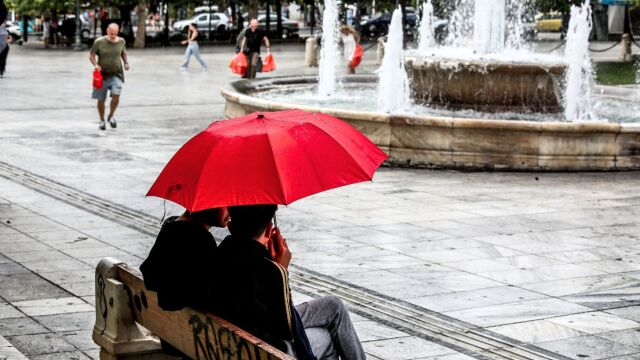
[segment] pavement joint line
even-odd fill
[[[336,279],[296,265],[290,265],[291,284],[295,290],[313,297],[324,295],[336,295],[345,300],[352,311],[367,318],[427,340],[483,360],[542,360],[559,359],[564,360],[569,358],[518,341],[444,315],[362,287]],[[0,161],[0,176],[90,213],[103,216],[107,213],[110,220],[147,235],[156,236],[161,226],[156,218],[144,213],[90,194],[20,168]]]
[[[94,110],[96,106],[69,106],[67,107],[57,107],[53,108],[49,107],[16,108],[5,108],[0,110],[0,112],[14,112],[33,111],[38,110],[57,111],[64,110],[62,111],[73,110],[82,110],[89,109]],[[201,102],[199,103],[174,103],[168,104],[164,103],[152,104],[130,105],[119,105],[119,108],[141,108],[162,107],[185,106],[209,106],[213,103]]]

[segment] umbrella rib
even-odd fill
[[[269,128],[268,128],[265,123],[266,119],[262,118],[261,123],[265,130],[265,132],[271,153],[275,168],[280,189],[282,197],[283,200],[285,205],[288,205],[287,200],[283,185],[279,167],[278,168],[278,163],[275,154],[273,150],[272,143],[269,132]]]

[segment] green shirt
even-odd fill
[[[125,53],[126,48],[124,39],[120,38],[114,43],[109,41],[106,36],[96,39],[90,51],[98,56],[98,65],[100,65],[103,77],[107,77],[118,76],[124,83],[124,75],[121,58],[123,53]]]

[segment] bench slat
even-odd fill
[[[136,322],[140,324],[187,355],[194,359],[220,360],[225,359],[250,360],[266,360],[274,359],[295,360],[295,359],[216,315],[197,311],[190,308],[171,312],[162,310],[158,305],[156,293],[145,288],[141,273],[125,264],[118,264],[116,268],[117,280],[126,285],[130,297],[132,314]]]

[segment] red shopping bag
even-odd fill
[[[242,52],[238,52],[231,60],[229,66],[230,67],[232,72],[239,75],[243,76],[246,74],[247,66],[247,60],[245,56]]]
[[[93,75],[93,88],[96,89],[102,89],[103,85],[103,78],[100,70],[94,70]]]
[[[360,44],[356,44],[355,50],[351,60],[350,65],[353,68],[355,68],[361,63],[363,55],[363,48]]]
[[[267,54],[262,64],[262,72],[270,72],[275,70],[276,66],[275,61],[273,56],[270,52],[269,54]]]

